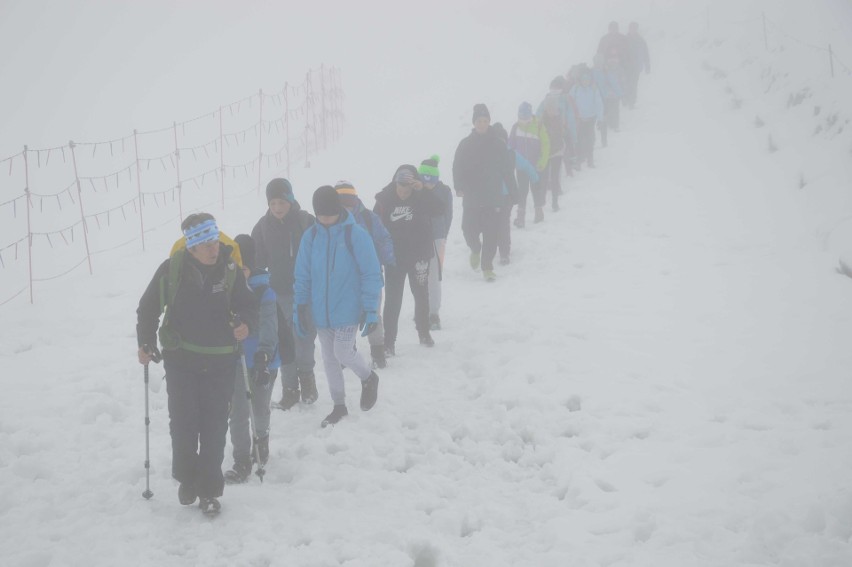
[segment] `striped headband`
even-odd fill
[[[213,241],[218,241],[219,237],[219,231],[214,219],[210,219],[193,226],[183,231],[186,238],[186,242],[187,248],[191,248],[200,244]]]

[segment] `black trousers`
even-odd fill
[[[596,120],[592,119],[584,119],[579,121],[578,128],[578,156],[579,164],[586,160],[590,166],[594,165],[595,126]]]
[[[499,238],[499,218],[498,209],[494,207],[463,207],[462,228],[465,241],[472,252],[481,254],[481,270],[493,271],[493,263],[497,250]]]
[[[511,217],[512,205],[506,204],[499,210],[498,215],[499,228],[498,233],[498,249],[501,258],[507,258],[510,256],[511,248]]]
[[[175,361],[167,352],[164,362],[167,379],[168,404],[172,445],[172,476],[181,483],[194,483],[198,497],[218,497],[223,494],[224,482],[222,471],[230,405],[234,387],[237,362],[237,355],[201,355],[192,357],[192,363],[187,363],[182,357]]]
[[[542,205],[545,203],[547,191],[551,193],[552,204],[556,205],[558,200],[558,196],[562,194],[561,183],[560,179],[562,162],[562,156],[552,156],[549,160],[546,168],[542,173],[543,179],[542,183],[543,189]]]
[[[532,182],[526,172],[516,169],[516,175],[519,191],[518,213],[521,217],[526,208],[528,194],[532,193],[533,206],[537,208],[544,206],[544,196],[541,190],[541,178],[536,183]]]
[[[406,278],[408,278],[409,284],[415,302],[415,325],[418,331],[425,331],[429,329],[429,303],[428,288],[429,260],[424,260],[399,264],[400,260],[397,258],[398,266],[387,266],[385,276],[385,301],[383,311],[384,337],[385,345],[394,345],[398,334],[399,317],[401,309]]]

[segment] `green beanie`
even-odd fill
[[[418,169],[418,173],[422,176],[427,176],[433,178],[437,181],[440,176],[438,166],[440,159],[436,154],[427,159],[422,161]]]

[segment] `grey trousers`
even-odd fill
[[[251,461],[252,440],[251,436],[249,403],[242,371],[242,364],[238,363],[229,419],[230,438],[233,448],[234,463],[249,465]],[[277,374],[277,369],[271,371],[271,378],[266,386],[261,388],[256,387],[252,378],[251,370],[249,370],[249,383],[251,387],[251,398],[255,419],[255,426],[258,437],[261,438],[269,435],[270,421],[270,404],[274,382]]]
[[[295,342],[295,362],[281,365],[282,387],[293,389],[299,386],[298,375],[303,374],[308,374],[313,372],[315,365],[315,343],[316,335],[312,326],[308,330],[305,338],[300,337],[294,332],[292,319],[293,315],[293,295],[278,294],[277,299],[278,305],[287,323],[287,329],[279,328],[279,332],[289,332],[293,334]]]
[[[342,366],[352,370],[362,382],[368,379],[372,371],[368,362],[357,352],[355,343],[358,325],[339,328],[327,328],[319,329],[318,333],[326,375],[332,400],[335,405],[345,404],[345,386]]]

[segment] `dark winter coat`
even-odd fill
[[[445,214],[445,208],[440,199],[433,190],[425,189],[415,190],[407,200],[400,199],[396,191],[396,184],[392,182],[376,195],[376,204],[373,210],[381,219],[391,236],[398,266],[409,266],[421,260],[429,260],[434,253],[432,218]]]
[[[433,239],[447,239],[453,218],[453,196],[452,191],[449,186],[440,181],[436,185],[432,190],[441,201],[444,206],[445,214],[432,217]]]
[[[486,134],[480,134],[474,130],[458,144],[453,163],[453,177],[455,190],[463,195],[463,206],[475,208],[499,208],[503,200],[503,173],[508,156],[505,143],[490,129]]]
[[[637,33],[629,33],[627,36],[628,58],[624,65],[627,70],[633,73],[638,74],[643,71],[650,72],[650,59],[648,47],[645,39]]]
[[[256,244],[256,253],[255,268],[263,268],[268,269],[270,276],[270,285],[278,295],[289,297],[293,295],[294,275],[295,260],[298,252],[302,235],[315,221],[314,217],[300,208],[298,202],[293,202],[287,214],[280,221],[269,211],[257,222],[252,231],[251,235]]]
[[[618,58],[619,63],[622,67],[626,65],[629,57],[629,50],[627,36],[619,32],[609,32],[601,38],[597,52],[602,54],[608,59],[614,56]]]
[[[231,311],[236,313],[242,321],[248,324],[258,320],[259,303],[257,297],[249,288],[242,272],[231,259],[232,247],[220,244],[220,253],[216,264],[208,267],[196,261],[188,252],[184,254],[184,264],[181,271],[179,284],[169,316],[169,326],[187,343],[205,347],[218,347],[235,345],[233,334]],[[166,259],[159,267],[140,300],[137,312],[137,338],[139,346],[156,344],[161,312],[161,284],[164,297],[168,297],[170,259]],[[191,364],[200,357],[221,356],[176,350],[164,354]],[[236,275],[229,299],[224,291],[226,284],[226,272],[230,269],[236,269]]]

